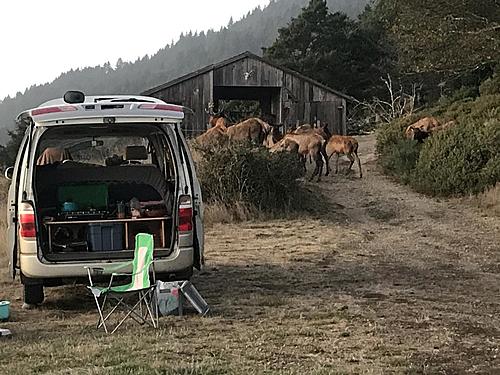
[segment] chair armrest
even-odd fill
[[[91,267],[85,266],[84,268],[88,270],[94,271],[98,271],[97,273],[112,272],[120,270],[125,268],[129,266],[134,262],[132,261],[128,261],[128,262],[117,265],[111,266],[107,266]]]
[[[143,272],[144,271],[146,267],[141,268],[143,269],[136,271],[138,272],[132,273],[112,273],[112,276],[128,276],[132,277]],[[153,273],[154,271],[154,261],[152,261],[151,265],[148,267],[153,268]]]

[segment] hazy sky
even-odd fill
[[[270,0],[142,0],[138,1],[122,0],[87,0],[83,1],[53,0],[0,0],[0,100],[8,95],[12,96],[33,84],[39,84],[49,82],[64,72],[74,68],[99,65],[108,61],[114,65],[119,57],[126,61],[134,60],[147,54],[152,54],[173,40],[177,40],[182,31],[216,29],[227,24],[232,15],[235,21],[257,6],[264,7]]]

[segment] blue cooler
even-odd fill
[[[124,246],[123,223],[94,223],[88,225],[87,240],[89,246],[89,250],[98,252],[107,251],[115,251],[124,250]]]

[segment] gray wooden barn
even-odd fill
[[[146,91],[142,94],[161,99],[169,103],[182,105],[192,109],[195,114],[187,114],[184,126],[186,133],[193,136],[204,132],[208,126],[208,115],[205,111],[211,103],[217,109],[220,100],[251,100],[259,102],[263,118],[274,124],[282,124],[287,128],[296,124],[315,123],[319,122],[328,124],[331,130],[338,134],[346,134],[346,112],[347,102],[352,98],[301,74],[275,64],[249,52],[245,52],[222,62],[214,64]]]

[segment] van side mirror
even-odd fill
[[[4,175],[6,179],[11,180],[12,180],[14,169],[14,167],[10,166],[12,167],[8,167],[4,172]]]

